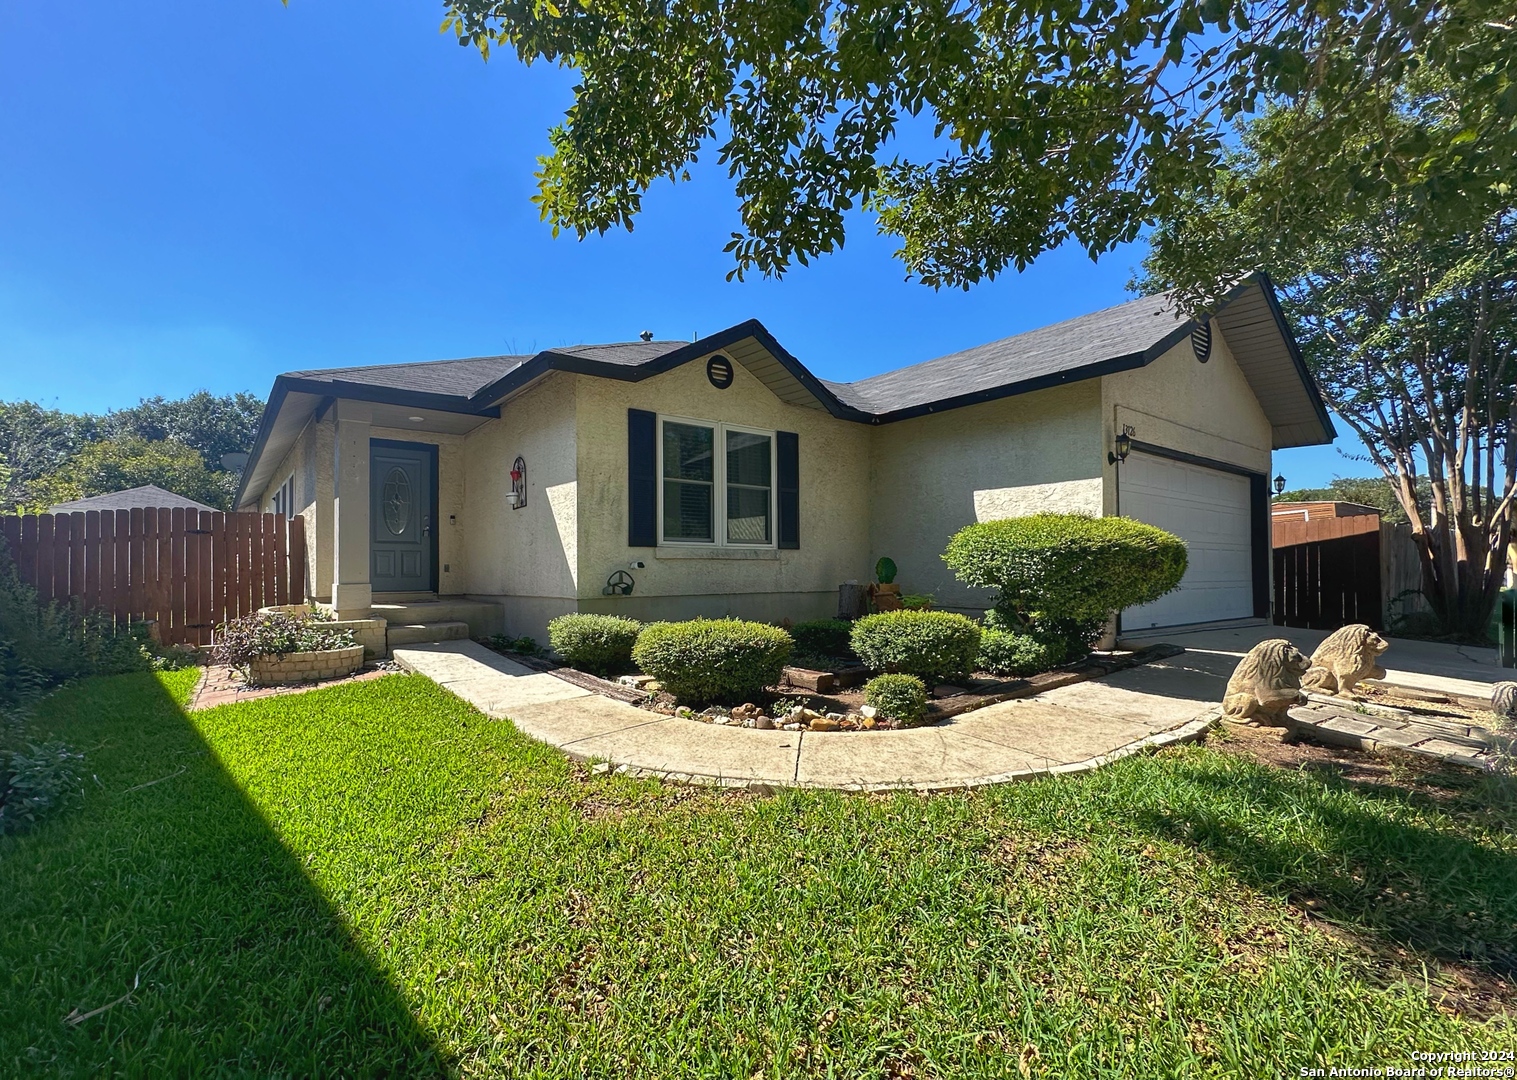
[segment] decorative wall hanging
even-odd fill
[[[526,467],[523,457],[517,456],[510,473],[511,481],[511,490],[508,496],[508,501],[513,509],[520,509],[526,504]]]

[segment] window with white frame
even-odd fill
[[[276,491],[271,501],[270,511],[288,520],[295,516],[294,495],[295,483],[293,473]]]
[[[773,546],[775,434],[732,425],[661,417],[660,458],[661,542],[676,544],[707,544],[756,547]]]

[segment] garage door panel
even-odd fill
[[[1254,614],[1251,485],[1246,477],[1186,463],[1135,453],[1122,464],[1119,479],[1122,514],[1177,534],[1188,543],[1188,567],[1179,589],[1155,602],[1124,611],[1123,626],[1129,630],[1249,617]]]

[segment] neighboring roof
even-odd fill
[[[94,496],[55,505],[48,512],[52,514],[144,508],[181,508],[214,512],[214,508],[176,494],[155,485],[149,484],[122,491]]]
[[[1162,294],[1130,301],[1100,311],[852,383],[821,381],[779,344],[762,324],[753,319],[696,341],[648,341],[562,347],[532,354],[292,372],[277,378],[237,500],[267,479],[264,455],[285,397],[294,393],[317,416],[337,397],[454,415],[459,426],[499,416],[499,403],[554,370],[637,382],[721,349],[748,369],[785,402],[822,409],[839,418],[869,424],[887,423],[1145,366],[1186,338],[1197,325]],[[1331,442],[1336,435],[1325,406],[1285,322],[1269,279],[1261,273],[1246,278],[1228,294],[1213,317],[1273,427],[1275,448]],[[287,422],[273,441],[281,443],[299,433]]]

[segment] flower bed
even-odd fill
[[[363,665],[364,648],[350,629],[337,626],[317,612],[269,611],[229,621],[218,628],[213,656],[216,661],[242,671],[250,683],[257,685],[285,685],[350,675]]]

